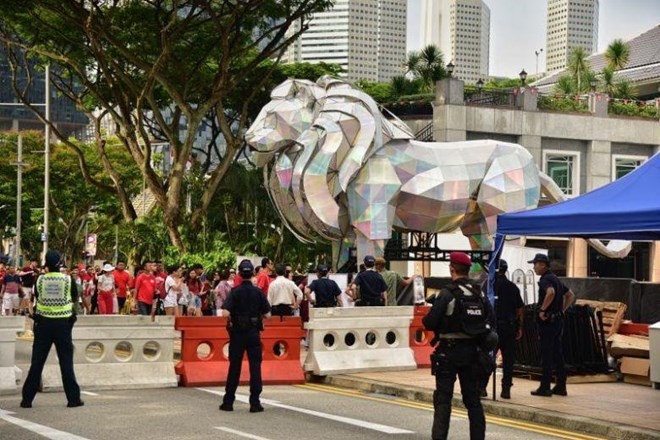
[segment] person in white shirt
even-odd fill
[[[168,275],[164,283],[164,287],[166,294],[164,301],[164,306],[166,315],[170,315],[179,316],[178,300],[181,295],[183,283],[181,266],[177,265],[174,265],[168,268]]]
[[[299,304],[303,296],[302,292],[295,283],[286,277],[286,266],[278,263],[275,267],[275,271],[277,275],[276,279],[269,284],[267,297],[271,307],[271,312],[273,316],[294,316],[294,310],[298,309]]]

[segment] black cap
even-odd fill
[[[329,269],[327,265],[319,265],[317,269],[317,272],[321,273],[325,273],[324,274],[329,272]]]
[[[252,275],[254,271],[254,267],[251,261],[247,259],[243,259],[239,264],[238,269],[241,275],[251,276]]]
[[[61,261],[61,254],[58,252],[54,250],[48,250],[45,256],[45,266],[49,268],[59,268]]]
[[[540,254],[536,254],[533,260],[528,261],[528,263],[545,262],[543,263],[549,264],[550,262],[550,260],[548,256],[544,254],[538,253]]]
[[[508,264],[506,260],[502,259],[500,259],[498,265],[498,271],[506,271],[508,268]]]
[[[375,263],[375,259],[374,256],[370,255],[366,255],[363,260],[364,264],[368,267],[372,267]]]

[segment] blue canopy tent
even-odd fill
[[[493,285],[497,262],[502,251],[505,235],[528,236],[556,236],[578,238],[616,239],[641,241],[650,240],[660,240],[660,152],[632,172],[613,182],[581,196],[562,202],[527,211],[499,215],[497,221],[497,230],[494,252],[489,264],[489,300],[494,301]]]

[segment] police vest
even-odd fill
[[[483,298],[478,286],[467,284],[451,283],[446,287],[452,294],[455,302],[454,311],[450,319],[450,331],[464,333],[470,336],[477,336],[483,334],[488,331],[487,313]]]
[[[71,316],[73,307],[72,300],[72,290],[71,278],[65,274],[54,272],[56,273],[48,273],[40,276],[37,282],[37,290],[38,294],[37,301],[37,309],[35,313],[47,318],[67,318]]]

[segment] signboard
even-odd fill
[[[96,256],[97,250],[97,235],[95,234],[88,234],[86,238],[85,252],[86,251],[88,256]]]

